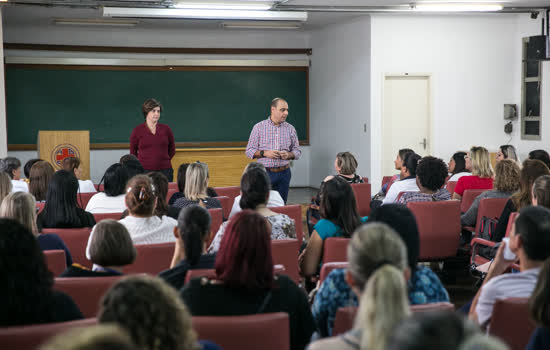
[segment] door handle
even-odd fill
[[[425,151],[427,147],[427,139],[425,138],[423,138],[423,142],[420,143],[421,146],[422,144]]]

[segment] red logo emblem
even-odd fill
[[[52,152],[51,156],[51,160],[55,167],[59,169],[61,168],[62,161],[66,158],[71,157],[76,157],[81,158],[77,148],[70,144],[61,144],[56,146]]]

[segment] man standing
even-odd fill
[[[265,166],[271,181],[272,189],[279,192],[286,205],[287,200],[291,175],[289,164],[291,159],[298,159],[301,153],[295,128],[290,124],[285,121],[288,115],[288,104],[283,98],[274,98],[271,103],[271,114],[269,118],[258,123],[253,127],[245,153],[250,158],[257,158],[259,162]]]

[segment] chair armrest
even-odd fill
[[[462,229],[463,230],[471,232],[474,232],[475,231],[475,227],[471,226],[463,226]]]
[[[484,245],[485,246],[493,247],[498,243],[496,242],[495,242],[480,238],[473,238],[471,242],[471,246],[473,246],[476,244]]]

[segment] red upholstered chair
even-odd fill
[[[219,201],[222,206],[223,218],[228,219],[232,208],[233,202],[234,201],[231,201],[229,197],[225,196],[217,196],[219,197],[214,197]]]
[[[92,263],[86,258],[85,253],[86,248],[90,234],[91,228],[60,229],[58,228],[50,228],[48,229],[42,229],[42,234],[52,233],[56,233],[63,241],[69,250],[71,254],[73,262],[89,268],[92,268]]]
[[[240,195],[240,186],[231,186],[227,187],[215,187],[214,189],[216,192],[218,196],[225,196],[229,198],[230,200],[231,206],[233,205],[234,201],[235,198]]]
[[[296,232],[296,239],[302,243],[304,234],[303,229],[302,209],[300,205],[286,205],[281,207],[269,207],[269,209],[277,213],[282,213],[287,215],[294,220],[295,224]]]
[[[381,187],[382,187],[386,184],[389,184],[393,176],[383,176],[382,181]]]
[[[65,322],[43,324],[23,326],[6,327],[0,328],[0,342],[2,349],[35,350],[50,339],[58,334],[75,327],[82,327],[94,325],[98,321],[94,318]]]
[[[174,241],[169,243],[152,244],[142,245],[136,245],[137,255],[136,259],[133,264],[125,266],[123,270],[125,274],[138,273],[146,273],[156,275],[162,271],[170,268],[171,259],[172,259],[175,247]]]
[[[455,311],[455,305],[451,303],[447,302],[436,302],[438,303],[434,303],[415,305],[411,305],[410,308],[411,312],[418,313],[416,312],[422,313],[420,312],[442,311]]]
[[[323,264],[321,269],[319,282],[322,284],[323,282],[330,273],[331,272],[336,269],[344,269],[348,267],[350,263],[346,262],[329,262]]]
[[[334,237],[326,238],[323,245],[323,264],[330,262],[347,262],[347,247],[350,241],[350,238]]]
[[[411,210],[415,217],[417,222],[419,232],[420,244],[420,250],[419,261],[440,260],[455,256],[458,248],[461,231],[460,218],[460,202],[449,200],[450,201],[428,202],[411,202],[407,203],[407,207]]]
[[[240,316],[196,316],[192,317],[192,321],[193,327],[201,340],[209,340],[217,344],[225,350],[261,349],[264,350],[289,350],[290,346],[290,335],[288,314],[280,312],[278,313],[270,313]]]
[[[211,237],[209,238],[207,242],[208,247],[214,238],[220,227],[223,222],[223,210],[220,208],[214,208],[212,209],[208,209],[209,212],[211,217]]]
[[[97,193],[92,192],[88,192],[86,193],[77,193],[77,201],[80,205],[82,209],[85,209],[88,203],[92,196],[93,196]]]
[[[62,291],[70,296],[78,306],[84,317],[96,317],[99,310],[99,303],[101,298],[112,285],[122,278],[122,276],[114,276],[112,277],[85,277],[63,278],[56,278],[54,284],[54,290]]]
[[[460,209],[461,213],[465,213],[470,207],[477,196],[486,191],[489,191],[486,189],[471,189],[469,190],[465,190],[462,196]]]
[[[101,221],[102,220],[107,219],[120,220],[122,217],[123,212],[119,212],[117,213],[94,213],[93,215],[96,222],[97,223]]]
[[[454,191],[455,186],[456,188],[457,181],[450,181],[446,183],[446,188],[451,195],[451,197]]]
[[[47,250],[43,251],[46,261],[49,270],[52,272],[54,276],[58,276],[65,271],[66,267],[66,258],[64,250]]]
[[[169,190],[171,189],[175,189],[177,193],[178,189],[178,185],[177,182],[169,182],[168,185]]]
[[[370,215],[371,188],[371,185],[368,183],[361,184],[351,184],[351,186],[355,196],[357,204],[357,208],[360,216],[366,216]]]
[[[166,203],[168,203],[170,199],[173,195],[175,193],[179,192],[177,188],[173,189],[175,188],[169,188],[167,192],[166,201]]]
[[[186,284],[190,281],[195,278],[201,277],[214,278],[216,277],[216,274],[215,269],[190,269],[192,270],[188,270],[185,279],[184,284]]]
[[[41,212],[44,208],[45,204],[45,202],[37,202],[36,204],[37,214]]]
[[[301,279],[299,274],[298,259],[300,245],[300,241],[292,239],[287,240],[271,240],[271,249],[273,261],[273,264],[279,264],[284,266],[285,270],[284,274],[288,275],[295,283],[299,285]]]
[[[369,181],[368,177],[366,177],[362,176],[362,178],[364,182],[365,183],[369,183]]]
[[[528,308],[528,298],[509,298],[502,300],[497,300],[494,305],[489,328],[489,334],[497,337],[504,341],[509,346],[511,350],[524,350],[532,334],[536,327],[535,323],[530,319]]]

